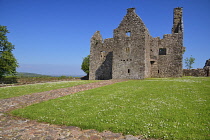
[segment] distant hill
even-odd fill
[[[70,77],[82,77],[85,75],[45,75],[33,73],[22,72],[18,72],[17,75],[17,76],[22,77],[45,77],[43,76],[50,77],[59,77],[63,76]]]
[[[19,72],[18,71],[17,76],[22,77],[40,77],[47,76],[49,75],[45,75],[33,73]]]

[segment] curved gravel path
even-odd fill
[[[31,94],[18,97],[8,98],[10,99],[4,99],[0,100],[0,140],[30,140],[69,140],[115,140],[135,140],[142,139],[142,136],[134,136],[130,135],[124,136],[119,133],[113,133],[109,131],[99,132],[95,130],[81,130],[80,128],[73,126],[63,126],[53,125],[45,123],[41,123],[34,121],[21,118],[13,117],[7,114],[9,111],[26,106],[36,103],[49,100],[75,93],[82,91],[87,90],[112,84],[119,82],[126,81],[124,80],[108,80],[104,81],[100,81],[95,83],[92,83],[66,88]]]

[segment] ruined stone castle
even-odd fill
[[[152,77],[182,77],[182,61],[184,49],[183,44],[183,29],[182,12],[182,8],[179,7],[174,9],[173,25],[171,34],[165,34],[162,39],[159,37],[154,38],[150,35],[148,30],[142,20],[135,12],[135,8],[131,8],[127,9],[127,13],[119,25],[114,31],[113,38],[103,39],[99,31],[95,32],[91,39],[90,58],[89,79],[94,80],[121,79],[142,79]]]

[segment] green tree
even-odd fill
[[[0,24],[0,78],[2,78],[6,75],[15,75],[16,73],[16,69],[18,66],[18,65],[17,61],[12,53],[13,49],[14,49],[14,45],[12,45],[12,43],[8,41],[6,34],[10,32],[8,31],[6,26],[1,26]]]
[[[185,65],[187,69],[191,69],[192,68],[192,64],[195,62],[195,58],[192,57],[192,54],[190,58],[187,57],[185,60],[185,64],[187,65]]]
[[[89,72],[89,61],[90,55],[86,56],[88,57],[83,58],[83,62],[82,63],[81,68],[88,76]]]

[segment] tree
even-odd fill
[[[193,62],[194,64],[195,58],[192,57],[192,54],[190,58],[187,57],[185,60],[185,62],[187,69],[191,69],[192,67]]]
[[[17,61],[12,53],[13,49],[14,49],[14,45],[12,45],[12,43],[8,41],[6,34],[10,32],[8,31],[6,26],[1,26],[0,24],[0,78],[4,77],[6,75],[15,75],[16,73],[16,69],[18,66],[18,65]]]
[[[83,62],[82,63],[81,68],[88,76],[89,72],[89,61],[90,55],[86,56],[88,57],[83,58]]]

